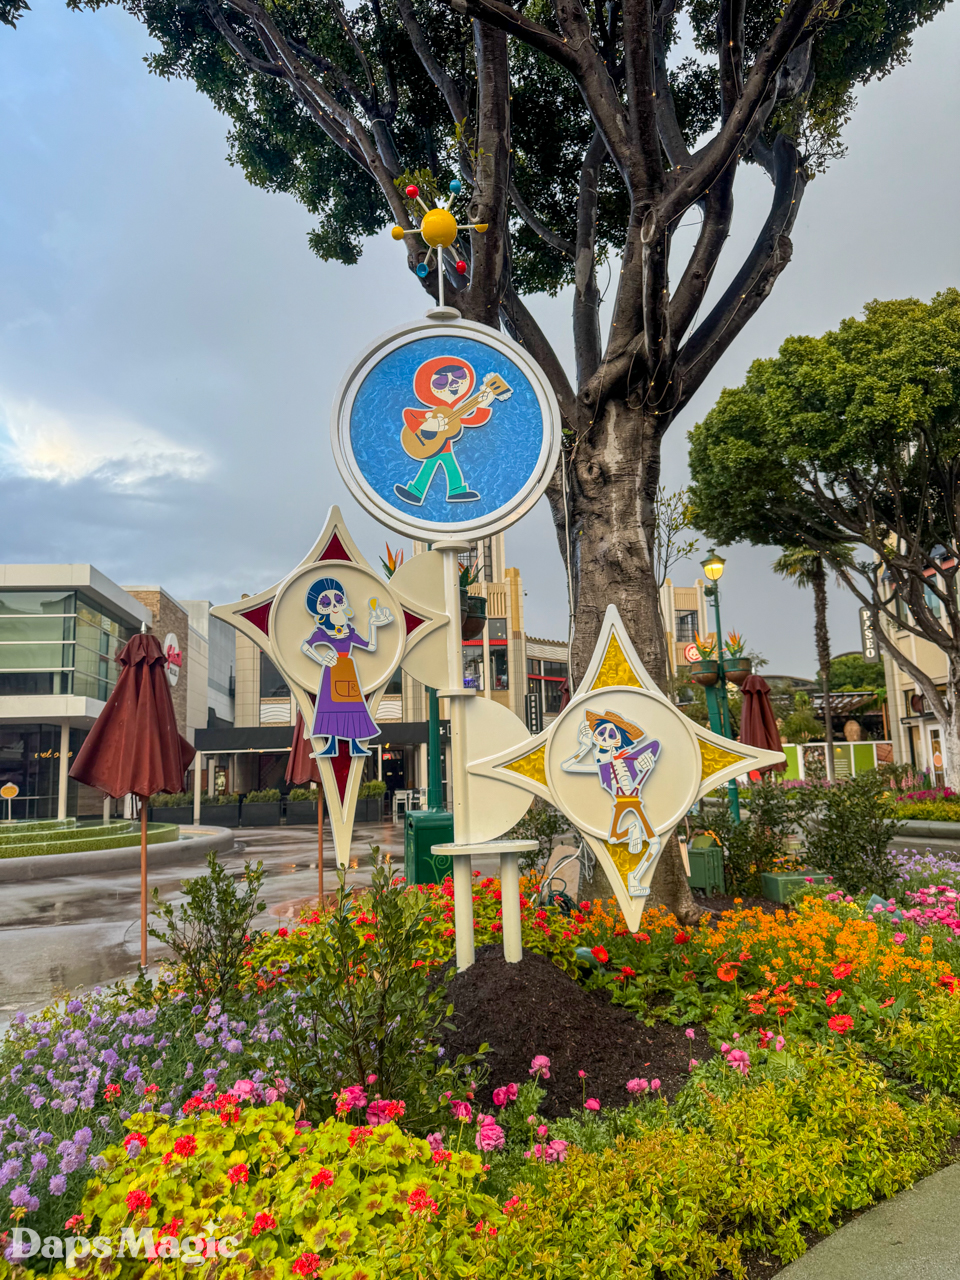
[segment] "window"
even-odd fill
[[[133,634],[133,628],[104,612],[100,606],[72,592],[54,591],[0,592],[0,696],[71,693],[105,701],[117,680],[116,654]]]
[[[508,655],[506,646],[491,648],[490,655],[492,689],[499,691],[506,691],[509,687],[508,664]]]
[[[507,626],[506,619],[500,618],[491,618],[487,620],[487,633],[490,643],[507,641]]]
[[[541,709],[544,714],[555,714],[559,712],[567,676],[567,664],[561,661],[527,659],[528,694],[539,694]]]
[[[386,686],[385,695],[402,695],[402,677],[399,668],[393,675]]]
[[[260,698],[290,697],[290,690],[285,680],[269,658],[261,652],[260,657]]]
[[[698,615],[696,611],[676,611],[676,641],[685,644],[694,642],[698,629]]]
[[[928,586],[924,586],[924,600],[931,613],[936,617],[940,617],[941,613],[941,601],[933,591]]]
[[[479,692],[484,690],[483,669],[483,649],[481,645],[471,644],[463,646],[462,652],[463,656],[463,680],[465,688],[475,689]]]

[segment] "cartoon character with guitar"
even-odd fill
[[[406,408],[403,412],[404,425],[400,441],[407,455],[422,464],[414,480],[408,485],[395,484],[395,492],[403,501],[420,506],[438,468],[442,467],[446,477],[448,502],[468,502],[478,500],[481,495],[467,485],[452,447],[461,438],[464,428],[479,428],[490,420],[494,401],[508,399],[513,390],[496,372],[486,375],[478,392],[472,393],[477,381],[475,372],[469,363],[456,357],[433,357],[420,365],[414,377],[414,392],[425,408]]]

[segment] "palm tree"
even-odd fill
[[[826,591],[827,563],[836,568],[848,567],[853,561],[852,547],[847,544],[838,544],[826,559],[817,551],[804,546],[787,547],[773,565],[774,572],[791,580],[799,587],[812,587],[814,598],[815,640],[821,676],[824,704],[826,772],[830,782],[835,781],[832,713],[830,695],[830,673],[831,663],[829,637],[827,623],[827,596]]]

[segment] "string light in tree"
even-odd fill
[[[417,265],[416,273],[422,280],[427,277],[434,263],[438,264],[439,306],[444,307],[444,273],[442,269],[442,251],[455,245],[458,232],[472,230],[483,235],[488,229],[488,223],[476,223],[458,224],[450,207],[462,190],[462,183],[456,178],[449,183],[450,198],[447,207],[439,206],[430,208],[422,198],[419,187],[412,183],[405,188],[407,198],[419,205],[423,211],[419,227],[406,230],[398,225],[392,228],[391,235],[394,240],[401,241],[407,236],[419,235],[427,246],[427,253],[424,260]],[[454,266],[459,275],[466,275],[467,263],[459,257]]]

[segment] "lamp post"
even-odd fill
[[[705,691],[711,730],[729,738],[733,738],[731,718],[726,686],[727,682],[724,662],[719,603],[719,582],[725,566],[725,559],[710,548],[701,564],[705,574],[711,585],[705,588],[705,596],[712,599],[714,606],[718,669],[718,681],[716,686],[706,686]],[[731,813],[735,822],[740,822],[739,795],[735,779],[730,779],[727,785]]]

